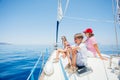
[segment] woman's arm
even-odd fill
[[[99,56],[102,60],[108,60],[105,58],[103,58],[101,54],[97,44],[94,44],[94,48],[95,48]]]

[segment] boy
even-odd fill
[[[69,71],[71,73],[77,72],[75,71],[78,69],[80,69],[85,67],[87,63],[87,52],[88,52],[86,47],[84,43],[82,43],[83,39],[83,35],[80,33],[78,33],[74,35],[74,40],[75,44],[72,48],[72,65]]]

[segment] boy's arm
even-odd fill
[[[81,48],[79,46],[75,46],[71,48],[74,50],[79,50]]]

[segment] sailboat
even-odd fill
[[[44,66],[43,67],[42,73],[39,75],[38,80],[120,80],[120,58],[119,54],[116,53],[116,55],[109,55],[103,54],[101,55],[108,58],[108,60],[101,60],[101,59],[97,57],[93,57],[89,56],[88,59],[87,66],[88,66],[87,70],[80,73],[76,72],[72,74],[68,73],[65,69],[65,65],[66,66],[68,62],[67,63],[67,59],[62,59],[61,57],[58,63],[53,63],[53,59],[55,58],[56,54],[56,50],[58,46],[58,38],[59,24],[60,24],[62,19],[64,18],[64,14],[66,13],[67,8],[69,4],[69,0],[67,0],[65,10],[63,14],[61,0],[58,0],[58,15],[56,31],[56,40],[55,49],[51,54],[48,60]],[[119,49],[118,44],[118,34],[116,29],[117,29],[116,27],[120,25],[120,0],[115,0],[117,1],[112,0],[113,4],[112,6],[113,10],[114,20],[114,24],[116,36],[116,46],[117,50]],[[32,71],[31,72],[31,73],[27,79],[28,80],[34,80],[34,78],[32,74],[35,68],[36,67],[34,67]],[[35,66],[37,65],[37,64],[39,60],[38,58],[38,60]],[[114,4],[115,2],[116,4],[116,5]]]

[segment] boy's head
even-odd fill
[[[84,37],[83,37],[82,33],[78,33],[74,35],[74,39],[75,43],[79,45],[82,41]]]

